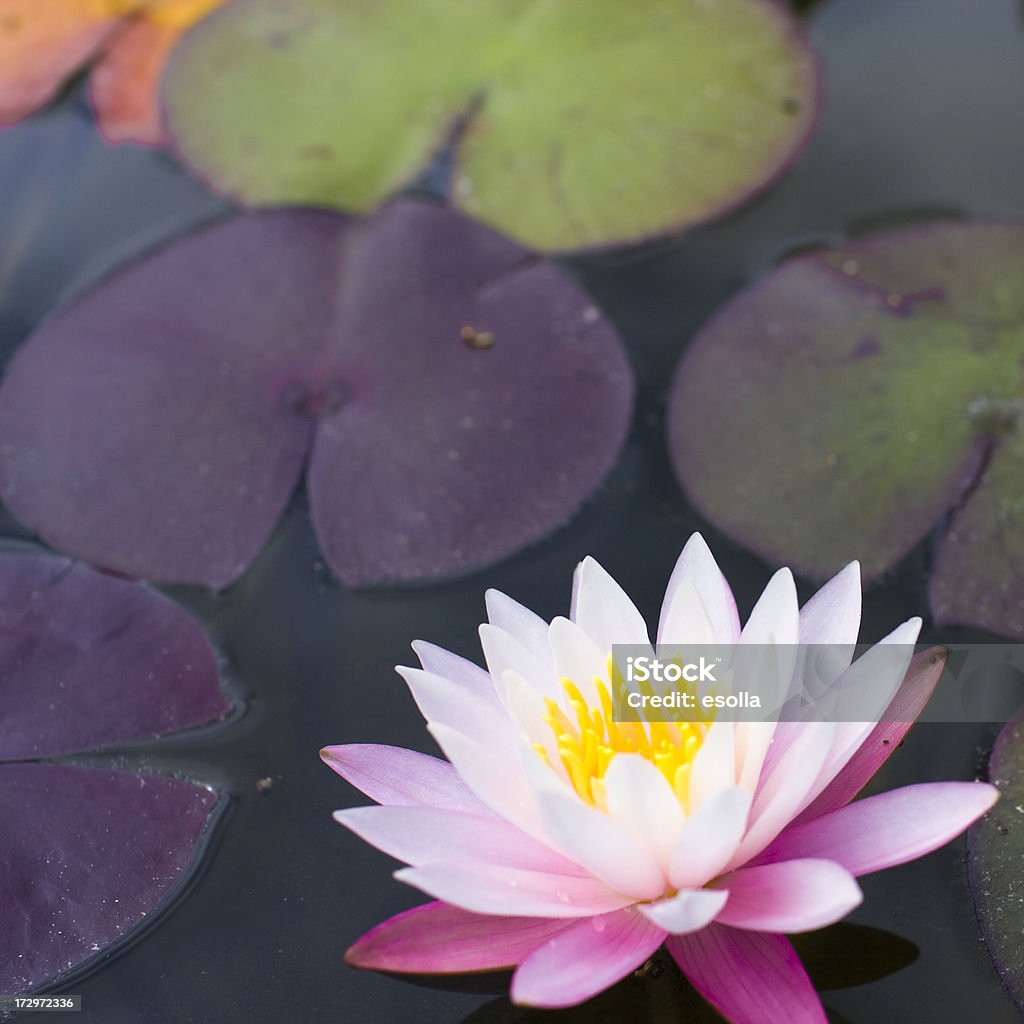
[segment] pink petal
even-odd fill
[[[990,785],[968,782],[948,782],[912,785],[861,800],[785,831],[759,859],[759,863],[773,863],[798,858],[823,858],[836,862],[855,875],[861,875],[907,862],[935,850],[958,835],[992,806],[998,797],[998,791]]]
[[[515,1004],[552,1008],[576,1005],[607,988],[643,964],[661,944],[665,932],[630,907],[619,912],[583,920],[555,936],[524,959],[514,975],[510,995]]]
[[[688,935],[669,938],[666,943],[668,950],[694,986],[709,1003],[732,1024],[827,1024],[827,1018],[816,993],[799,959],[789,942],[781,935],[740,931],[713,923],[701,931]]]
[[[912,618],[898,627],[854,662],[823,697],[820,708],[827,719],[837,724],[832,749],[815,784],[808,793],[805,806],[810,805],[852,758],[885,715],[905,679],[922,622],[920,618]]]
[[[899,689],[880,722],[829,784],[797,818],[797,822],[808,821],[847,804],[862,790],[897,748],[930,699],[945,667],[946,653],[940,648],[933,648],[915,655]]]
[[[593,878],[514,869],[497,865],[482,865],[447,861],[400,869],[394,878],[420,889],[435,898],[476,913],[551,918],[588,917],[619,909],[634,902]]]
[[[698,889],[679,892],[675,896],[652,903],[639,905],[638,910],[660,927],[670,934],[681,934],[695,931],[708,925],[716,918],[729,898],[729,893],[725,890]]]
[[[814,930],[840,920],[863,901],[862,894],[853,876],[831,860],[802,859],[740,869],[721,878],[720,885],[730,892],[729,899],[717,918],[720,923],[747,930],[792,933]]]
[[[736,853],[728,865],[731,869],[738,867],[762,851],[790,822],[804,804],[806,795],[814,784],[831,750],[836,727],[832,722],[812,723],[801,730],[779,759],[766,766],[766,772],[762,776],[751,814],[751,823]]]
[[[737,787],[725,789],[706,800],[687,820],[676,839],[670,862],[669,876],[671,885],[679,890],[700,887],[722,872],[734,854],[745,831],[751,804],[750,794]]]
[[[539,843],[511,824],[499,819],[434,808],[371,806],[335,811],[334,819],[389,856],[413,865],[435,862],[447,858],[454,861],[501,865],[551,873],[582,874],[578,866],[551,849]]]
[[[699,533],[694,533],[683,548],[668,584],[663,602],[658,633],[658,644],[687,642],[686,637],[679,630],[683,624],[673,608],[678,591],[683,581],[691,581],[718,643],[733,644],[740,634],[740,622],[733,595],[707,544]]]
[[[459,776],[453,765],[438,758],[408,749],[374,744],[349,744],[326,747],[320,752],[324,762],[343,778],[371,799],[385,805],[435,807],[474,814],[491,815],[491,811],[470,790]]]
[[[614,644],[649,644],[647,626],[640,612],[618,584],[596,560],[587,556],[576,570],[579,578],[573,619],[590,637],[606,657]]]
[[[375,970],[410,973],[449,973],[496,970],[517,965],[527,955],[554,935],[572,925],[564,920],[477,915],[440,902],[432,902],[401,913],[378,925],[355,942],[345,954],[346,961],[353,966]]]

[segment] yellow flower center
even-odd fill
[[[637,753],[655,765],[666,779],[685,811],[689,812],[689,782],[693,761],[710,727],[710,721],[649,721],[643,710],[637,711],[641,721],[615,721],[612,697],[604,680],[595,677],[593,681],[599,700],[599,707],[589,706],[577,687],[568,677],[561,680],[566,697],[565,709],[550,697],[545,699],[546,713],[545,719],[552,731],[559,759],[573,788],[584,801],[601,810],[605,809],[604,777],[614,757],[620,753]],[[624,705],[627,691],[620,674],[609,655],[608,662],[609,679]],[[539,742],[535,748],[542,758],[550,764],[548,748]]]

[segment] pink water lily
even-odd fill
[[[955,837],[994,803],[996,789],[977,782],[922,783],[853,802],[920,713],[942,670],[941,658],[925,653],[912,661],[881,724],[840,722],[732,722],[624,725],[613,720],[608,672],[612,644],[648,644],[647,626],[634,604],[598,563],[588,557],[576,571],[570,616],[547,623],[500,592],[487,593],[488,622],[479,629],[488,670],[429,644],[414,644],[422,669],[399,668],[447,761],[386,745],[349,745],[326,748],[321,755],[334,770],[380,805],[339,811],[335,818],[381,850],[408,864],[395,875],[436,899],[378,925],[353,945],[346,958],[357,966],[396,972],[437,973],[515,968],[510,995],[516,1003],[555,1008],[580,1003],[641,966],[663,943],[696,989],[733,1024],[825,1024],[823,1007],[785,934],[817,929],[845,917],[863,898],[855,877],[920,857]],[[831,644],[853,646],[860,628],[860,569],[852,563],[800,609],[791,572],[775,573],[742,629],[731,590],[702,537],[694,534],[683,551],[667,588],[656,639],[658,644]],[[912,649],[922,623],[912,618],[882,641]],[[836,685],[857,668],[839,666]]]

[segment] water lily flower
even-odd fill
[[[15,124],[51,100],[67,78],[92,64],[90,93],[102,134],[112,142],[131,141],[155,145],[162,143],[164,136],[158,97],[159,82],[166,61],[182,33],[225,0],[0,0],[0,125]]]
[[[399,668],[447,761],[386,745],[348,745],[325,748],[321,755],[334,770],[380,805],[339,811],[336,820],[406,865],[395,875],[435,899],[372,928],[346,954],[353,965],[395,972],[439,973],[515,968],[510,993],[516,1003],[555,1008],[580,1003],[643,965],[663,943],[698,991],[733,1024],[825,1024],[824,1009],[785,934],[817,929],[841,919],[862,900],[856,877],[917,858],[954,838],[991,806],[998,793],[986,783],[954,782],[914,785],[854,801],[920,712],[942,671],[941,659],[918,656],[904,675],[883,722],[805,722],[615,723],[609,696],[608,663],[612,644],[648,644],[648,626],[630,599],[598,563],[589,557],[577,568],[570,616],[547,623],[500,592],[487,593],[488,622],[479,629],[488,670],[424,642],[413,645],[423,668]],[[742,629],[731,590],[702,537],[689,540],[667,586],[656,643],[827,644],[852,650],[860,629],[860,568],[852,563],[800,609],[791,572],[775,573]],[[905,646],[908,660],[922,623],[912,618],[882,641]]]

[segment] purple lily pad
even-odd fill
[[[0,493],[12,512],[57,548],[127,575],[223,587],[240,576],[264,546],[309,459],[309,489],[314,525],[329,564],[345,583],[363,585],[461,574],[499,559],[553,530],[574,512],[611,468],[626,437],[634,389],[628,360],[613,330],[582,289],[563,271],[460,215],[419,202],[401,201],[363,222],[325,211],[273,211],[242,215],[199,231],[127,267],[45,322],[14,359],[0,392]]]
[[[218,796],[207,786],[185,779],[71,763],[46,763],[39,760],[97,748],[129,745],[225,717],[231,706],[220,690],[214,654],[197,623],[170,600],[140,584],[108,577],[59,557],[4,552],[0,556],[0,820],[5,822],[0,847],[0,907],[0,995],[25,992],[79,967],[153,917],[155,911],[182,882],[218,809]]]
[[[218,798],[211,790],[188,781],[164,776],[74,766],[43,764],[0,765],[0,817],[5,823],[3,851],[5,870],[0,876],[0,900],[6,910],[0,919],[0,994],[23,993],[78,966],[137,928],[175,888],[195,855]]]
[[[231,707],[219,688],[215,655],[200,628],[181,608],[157,592],[131,582],[103,576],[65,559],[5,552],[0,561],[0,761],[47,758],[139,742],[225,717]]]
[[[989,778],[1001,791],[1001,799],[987,816],[971,828],[968,835],[970,883],[986,945],[1006,986],[1020,1009],[1024,1012],[1024,889],[1024,739],[1024,708],[1004,728],[997,739],[990,761]]]
[[[1024,224],[957,221],[905,228],[790,259],[738,296],[699,333],[677,369],[670,396],[669,441],[676,473],[694,505],[727,533],[771,561],[786,563],[814,576],[826,576],[857,557],[869,579],[891,567],[937,525],[940,533],[930,592],[933,613],[940,623],[960,622],[1024,637],[1024,507],[1019,484],[1024,467],[1024,412],[1019,393],[1024,354]]]

